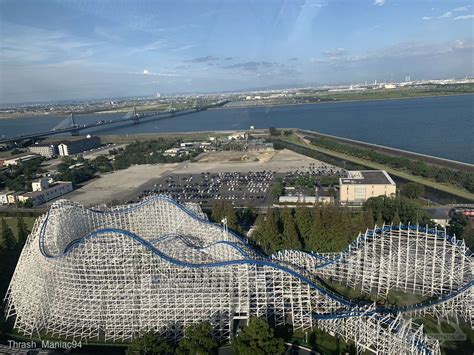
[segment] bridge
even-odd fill
[[[132,122],[136,124],[143,122],[143,120],[150,118],[158,119],[194,113],[212,108],[221,107],[228,103],[230,101],[226,100],[215,103],[196,107],[188,109],[176,110],[170,110],[158,112],[138,113],[134,107],[133,115],[127,117],[127,115],[121,118],[113,120],[102,120],[94,123],[78,125],[75,121],[75,117],[74,113],[71,113],[71,126],[63,128],[56,128],[51,130],[21,135],[0,139],[0,144],[5,144],[18,142],[30,139],[34,139],[67,133],[71,133],[71,135],[79,135],[80,131],[88,129],[93,129],[97,128],[121,123]],[[148,122],[152,120],[147,120]]]

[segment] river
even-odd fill
[[[420,98],[328,103],[247,108],[217,109],[186,115],[145,122],[139,125],[127,124],[105,127],[92,132],[103,135],[121,135],[141,133],[151,133],[188,131],[240,130],[255,126],[255,128],[282,127],[295,127],[397,148],[406,150],[470,163],[474,163],[474,95],[461,95]],[[14,119],[0,120],[0,137],[7,137],[54,129],[66,116],[35,116]],[[96,114],[77,116],[75,121],[79,124],[124,117],[122,113],[114,114]]]

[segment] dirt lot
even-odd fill
[[[164,175],[172,173],[179,164],[163,164],[161,165],[136,165],[124,170],[119,171],[102,175],[101,177],[92,181],[81,188],[65,196],[65,198],[78,202],[86,206],[93,206],[103,203],[107,203],[115,201],[126,201],[136,196],[136,192],[146,187],[148,183],[155,180]]]
[[[247,171],[266,170],[270,170],[276,172],[283,172],[308,166],[311,163],[321,164],[321,162],[285,149],[280,151],[262,152],[221,152],[213,153],[203,157],[197,163],[187,164],[189,165],[180,172],[185,173],[198,173],[202,171],[216,172],[235,171],[243,172]]]
[[[103,175],[99,178],[92,181],[81,188],[65,196],[67,198],[81,203],[87,206],[91,206],[114,201],[126,201],[137,197],[141,191],[154,184],[159,178],[173,173],[178,174],[186,174],[206,172],[228,172],[232,171],[241,172],[269,170],[276,172],[283,172],[308,167],[310,163],[318,165],[323,163],[288,150],[271,152],[254,152],[250,153],[238,152],[227,152],[207,153],[196,162],[185,162],[174,164],[140,165],[133,166],[127,169]]]

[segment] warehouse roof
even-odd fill
[[[380,184],[385,185],[395,185],[395,183],[385,170],[364,170],[362,171],[348,171],[348,177],[340,179],[341,184],[351,184],[372,185],[376,185]]]

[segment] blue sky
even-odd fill
[[[208,92],[309,84],[331,84],[370,81],[400,80],[409,74],[412,79],[473,76],[473,46],[474,19],[472,1],[458,0],[198,0],[189,1],[50,0],[0,0],[0,103],[145,95],[180,92]]]

